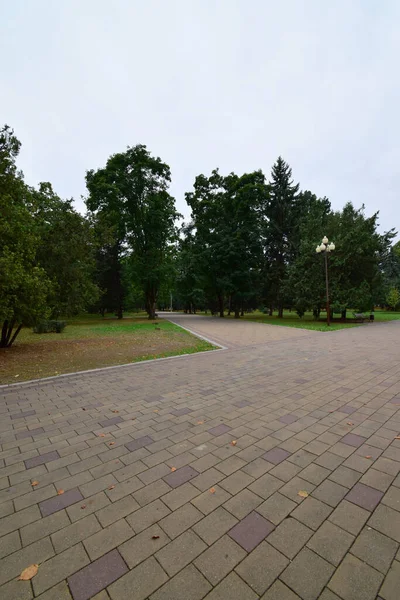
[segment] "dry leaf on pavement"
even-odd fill
[[[81,505],[81,509],[85,509],[86,507],[86,505]]]
[[[158,535],[154,535],[153,534],[152,539],[158,539],[161,537]]]
[[[60,489],[57,491],[57,495],[60,495],[64,494],[64,490],[62,489]]]
[[[109,445],[111,446],[115,444],[115,442],[110,442]]]
[[[373,457],[370,455],[366,455],[365,458],[370,459]]]
[[[175,472],[176,471],[176,467],[171,467],[171,472]]]
[[[351,426],[355,424],[352,422],[347,422],[347,425]]]
[[[236,446],[237,442],[238,441],[234,440],[232,442],[231,440],[231,445],[234,446]]]
[[[197,424],[202,425],[200,424],[204,424],[204,421],[198,421]]]
[[[212,488],[208,491],[210,491],[210,493],[214,494],[216,490],[214,489],[216,488]]]
[[[303,498],[307,498],[309,495],[307,491],[300,490],[298,493],[298,497],[299,496]]]
[[[33,564],[23,570],[18,579],[23,581],[27,581],[31,579],[37,574],[39,566],[38,564]]]
[[[38,481],[34,481],[30,484],[34,487],[36,486],[40,483]]]
[[[108,490],[111,490],[115,488],[115,485],[110,485],[112,486],[109,486]]]
[[[104,433],[100,433],[99,436],[100,437],[105,437],[105,434]]]
[[[119,413],[119,411],[117,410],[112,410],[113,413]]]

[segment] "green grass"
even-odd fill
[[[195,336],[176,325],[164,319],[150,321],[142,314],[128,316],[121,320],[88,315],[69,321],[63,333],[34,334],[30,328],[24,328],[11,348],[0,350],[0,384],[10,383],[109,366],[132,363],[145,360],[196,353],[216,349],[213,345]]]
[[[312,313],[308,312],[300,319],[295,312],[285,311],[282,319],[279,319],[276,313],[272,316],[267,315],[259,311],[255,311],[252,313],[245,313],[243,318],[246,320],[274,325],[312,330],[317,331],[326,332],[355,327],[361,326],[361,323],[341,322],[333,322],[329,327],[326,323],[326,318],[322,318],[315,320]],[[375,310],[375,322],[382,322],[396,320],[400,320],[400,312],[392,312],[380,310]],[[352,311],[348,311],[349,320],[353,317]],[[234,318],[233,313],[229,317],[226,313],[224,318]],[[198,314],[206,314],[203,312]]]

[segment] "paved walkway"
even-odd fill
[[[229,322],[229,327],[241,327],[240,343],[226,350],[75,376],[0,390],[0,598],[6,600],[87,600],[257,600],[400,600],[400,427],[400,323],[376,324],[324,334],[275,327],[270,338],[262,339],[271,328],[260,324],[260,333],[247,344],[242,323]],[[201,322],[195,317],[184,322],[227,340],[219,320]],[[38,574],[30,581],[16,581],[23,568],[38,562]]]

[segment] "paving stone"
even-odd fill
[[[348,554],[344,559],[329,583],[329,588],[340,596],[344,600],[375,600],[378,591],[383,579],[383,575],[377,571],[350,554]]]
[[[341,442],[350,446],[357,448],[361,446],[366,440],[368,438],[351,433],[347,433],[342,439],[341,437]]]
[[[128,569],[117,550],[113,550],[87,566],[68,578],[68,583],[74,600],[87,600],[120,578],[127,573]]]
[[[349,492],[347,488],[329,480],[325,480],[313,491],[312,496],[318,499],[332,507],[336,507],[345,496]]]
[[[231,431],[231,427],[225,424],[221,424],[208,430],[209,433],[214,436],[219,436],[228,432]]]
[[[268,473],[266,473],[249,486],[249,490],[264,499],[268,498],[276,491],[284,486],[284,483],[280,480],[273,476]]]
[[[189,600],[200,600],[211,590],[211,586],[208,582],[193,565],[189,565],[174,577],[171,579],[149,598],[152,600]]]
[[[26,526],[20,529],[20,534],[23,545],[26,546],[38,540],[54,533],[70,525],[70,521],[65,511],[61,510]]]
[[[66,509],[69,517],[72,522],[74,522],[84,518],[90,514],[105,507],[106,506],[111,504],[110,501],[104,492],[101,492],[81,502],[72,505]]]
[[[400,571],[400,562],[394,561],[386,577],[380,590],[380,596],[378,600],[382,599],[383,600],[397,600],[399,593]]]
[[[400,462],[395,461],[385,457],[381,457],[376,460],[374,464],[374,468],[390,475],[396,476],[400,470]]]
[[[21,543],[19,534],[16,530],[0,538],[0,560],[6,556],[15,552],[21,548]]]
[[[320,597],[319,600],[341,600],[339,597],[330,590],[327,588],[325,588]]]
[[[38,600],[73,600],[71,595],[66,581],[62,581],[62,582],[53,587],[39,596],[38,595]],[[93,598],[93,600],[97,600],[97,598]]]
[[[212,544],[234,526],[238,521],[235,517],[222,507],[219,507],[211,513],[209,515],[193,526],[193,529],[197,535],[201,537],[208,545]]]
[[[288,517],[272,532],[268,539],[269,543],[291,560],[296,555],[307,542],[313,534],[312,530],[292,517]]]
[[[307,546],[320,556],[337,567],[350,547],[354,540],[354,536],[339,527],[328,521],[325,521],[318,530],[307,543]]]
[[[216,486],[204,492],[192,500],[191,503],[197,508],[205,515],[207,515],[218,507],[226,502],[231,498],[230,494],[218,486]]]
[[[343,457],[341,457],[328,451],[327,451],[315,459],[315,464],[319,465],[328,469],[333,470],[337,468],[343,461]]]
[[[187,465],[177,470],[174,472],[172,472],[162,478],[170,487],[175,488],[182,485],[200,474],[189,465]]]
[[[307,548],[304,548],[280,576],[281,580],[304,600],[317,600],[321,592],[331,577],[334,571],[334,567],[316,554]]]
[[[32,581],[35,595],[39,595],[79,570],[84,566],[90,562],[86,553],[82,545],[78,544],[71,548],[57,555],[41,564],[37,574]]]
[[[214,468],[211,468],[196,477],[192,480],[192,484],[201,491],[205,491],[207,489],[214,486],[226,477],[224,474]]]
[[[274,530],[274,525],[255,511],[253,511],[231,529],[229,533],[230,537],[233,539],[248,552],[250,552]]]
[[[42,433],[44,433],[44,429],[41,427],[35,429],[23,431],[16,434],[16,439],[18,440],[36,436]]]
[[[382,500],[382,504],[384,504],[398,511],[400,511],[400,489],[392,486],[386,493],[383,498]]]
[[[257,600],[258,596],[244,583],[242,579],[238,577],[235,573],[231,573],[206,596],[205,600]]]
[[[69,506],[78,502],[83,501],[83,497],[79,490],[77,488],[70,490],[61,495],[58,495],[54,497],[39,503],[40,510],[43,517],[48,516]]]
[[[133,495],[134,499],[138,502],[140,506],[144,506],[164,495],[172,489],[164,480],[159,480],[137,491]]]
[[[275,465],[276,465],[282,462],[287,458],[290,456],[290,452],[286,451],[281,448],[277,447],[273,448],[265,453],[262,457],[265,460]]]
[[[374,512],[368,523],[370,526],[391,538],[400,543],[400,521],[398,512],[385,505],[380,504]]]
[[[195,565],[203,575],[207,578],[210,583],[214,586],[222,580],[246,555],[246,552],[235,542],[229,536],[225,535],[211,546],[198,558],[194,562]]]
[[[329,517],[329,520],[351,534],[356,535],[359,533],[370,515],[370,513],[364,509],[350,502],[343,500],[337,507]]]
[[[36,411],[34,410],[30,410],[28,411],[22,412],[17,414],[11,415],[10,416],[11,419],[14,420],[27,417],[30,416],[32,416],[36,414]]]
[[[361,477],[360,482],[373,488],[380,490],[381,492],[385,492],[391,484],[393,480],[393,476],[371,468]]]
[[[41,518],[41,515],[38,507],[34,505],[5,517],[0,520],[0,530],[3,536],[7,534]]]
[[[286,460],[285,460],[270,470],[269,473],[271,475],[286,482],[297,475],[301,471],[301,467],[298,466]]]
[[[399,545],[393,540],[369,527],[365,527],[357,538],[351,550],[352,554],[384,574],[386,574],[396,554]]]
[[[361,475],[358,471],[355,471],[344,466],[340,466],[329,476],[329,480],[335,481],[337,483],[345,487],[350,488],[360,479]]]
[[[193,531],[189,530],[180,536],[156,553],[156,558],[166,572],[171,577],[191,562],[208,547],[206,545]]]
[[[261,600],[299,600],[299,596],[295,594],[284,584],[281,581],[277,580],[275,582],[269,589],[261,598]]]
[[[44,464],[54,461],[60,458],[60,457],[57,451],[53,451],[47,453],[30,458],[24,461],[26,469],[30,469],[38,466]]]
[[[220,482],[220,486],[231,494],[233,495],[238,493],[245,488],[254,481],[254,478],[243,472],[244,471],[239,470]]]
[[[290,499],[298,504],[303,501],[303,497],[298,495],[300,491],[305,492],[309,494],[315,489],[315,485],[296,476],[279,489],[280,493],[284,495]]]
[[[235,570],[249,586],[258,594],[262,594],[273,582],[276,579],[289,563],[288,559],[266,542],[263,542],[247,556]]]
[[[2,586],[0,589],[2,596],[5,600],[29,600],[33,598],[33,594],[30,583],[29,581],[20,581],[16,579]]]
[[[314,484],[318,485],[325,479],[329,476],[331,472],[330,470],[316,464],[311,464],[301,471],[301,478]]]
[[[304,468],[313,462],[316,458],[315,454],[314,454],[303,449],[300,450],[291,455],[288,460],[299,467]]]
[[[236,456],[230,456],[230,457],[220,462],[216,465],[216,469],[217,469],[227,476],[230,475],[241,468],[246,465],[246,462]]]
[[[296,508],[297,504],[279,493],[277,491],[257,508],[257,512],[263,516],[275,525],[277,525]]]
[[[170,539],[164,531],[157,525],[153,525],[121,545],[119,548],[120,553],[130,569],[134,568],[138,564],[162,548],[171,541]]]
[[[32,505],[37,504],[42,501],[50,498],[57,493],[55,486],[52,484],[41,488],[33,488],[31,492],[27,493],[20,497],[14,499],[14,505],[16,512]]]
[[[173,539],[185,531],[203,518],[203,514],[191,504],[187,503],[161,520],[159,524],[171,539]]]
[[[383,493],[375,489],[365,485],[361,483],[357,483],[350,491],[345,498],[349,501],[369,511],[373,511],[379,503],[383,496]]]
[[[127,521],[134,531],[135,533],[139,533],[148,527],[159,521],[169,514],[170,511],[161,500],[157,499],[146,506],[135,511],[127,517]],[[135,502],[131,496],[127,498],[130,501]],[[105,510],[112,508],[108,507]]]
[[[100,422],[99,423],[100,427],[104,428],[109,427],[116,424],[123,422],[123,419],[119,416],[117,417],[116,417],[104,420]]]
[[[0,585],[9,581],[15,577],[19,576],[23,569],[24,569],[31,564],[44,562],[54,556],[54,551],[49,538],[44,538],[4,558],[0,562]]]
[[[312,497],[308,497],[294,510],[291,516],[306,525],[310,528],[316,530],[327,518],[332,511],[332,508],[326,504]]]
[[[225,503],[224,507],[238,519],[242,519],[248,514],[262,503],[262,499],[248,489],[244,489],[229,500]]]
[[[86,551],[92,561],[100,557],[134,536],[134,533],[127,523],[125,519],[120,519],[120,520],[99,531],[91,536],[86,538],[83,543]]]
[[[96,517],[101,522],[102,527],[106,527],[111,524],[120,519],[132,514],[132,513],[140,508],[139,504],[135,501],[131,495],[128,495],[115,502],[109,505],[98,511],[97,510]]]
[[[84,498],[87,498],[94,495],[99,492],[107,490],[111,485],[117,485],[118,482],[112,474],[109,474],[89,482],[80,486],[79,489]]]

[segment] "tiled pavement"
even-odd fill
[[[400,600],[400,403],[400,323],[369,324],[359,328],[325,334],[275,328],[268,340],[249,341],[242,323],[229,350],[79,375],[0,390],[0,598],[6,600],[89,600],[257,600]],[[23,569],[33,563],[40,564],[38,574],[29,582],[16,580]],[[232,321],[222,326],[217,319],[218,339],[230,345],[229,330],[237,325]],[[212,319],[201,324],[212,338]],[[200,323],[188,317],[185,323]]]

